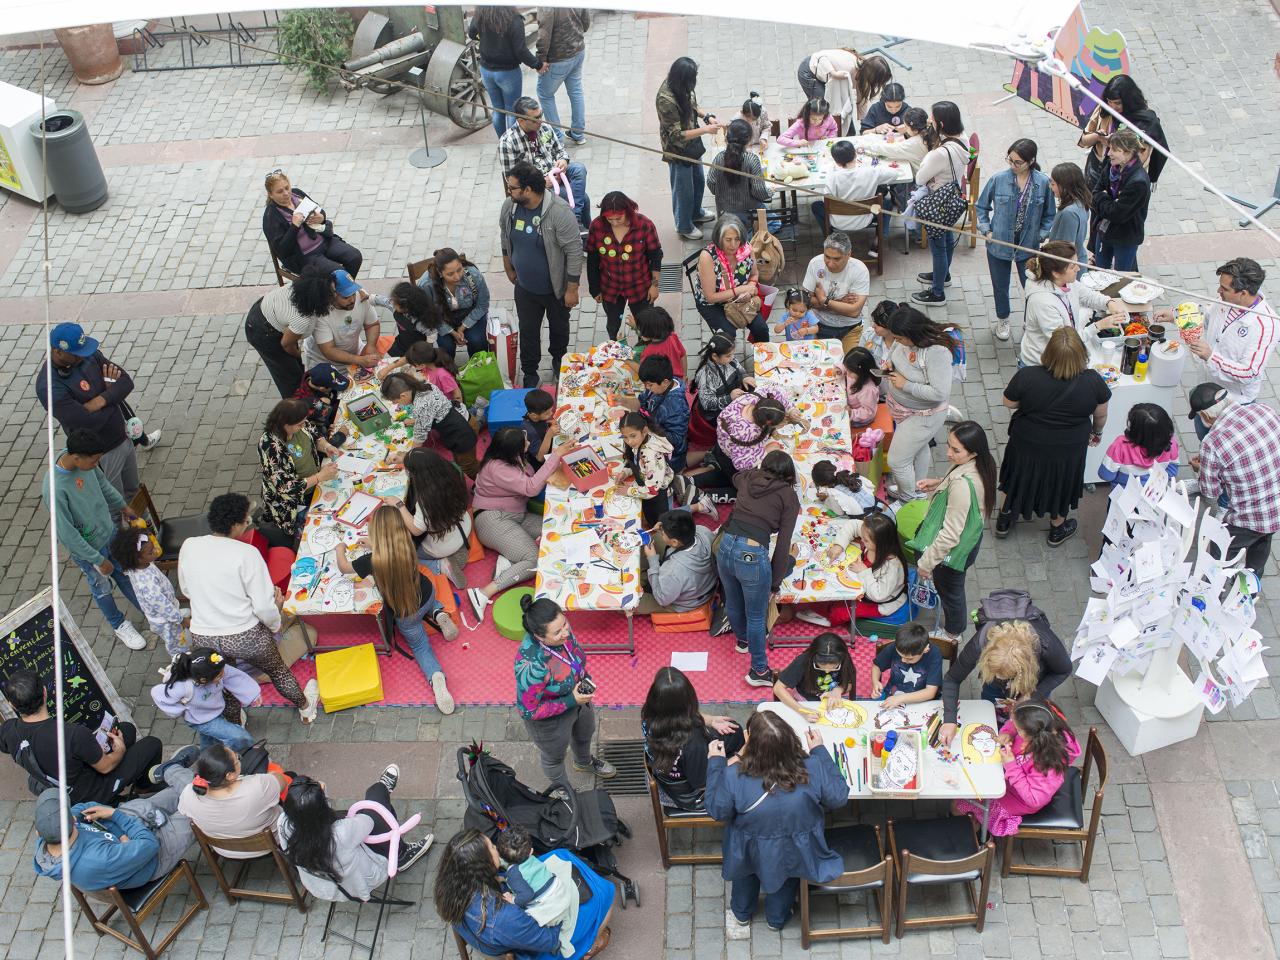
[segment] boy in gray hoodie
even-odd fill
[[[696,609],[709,599],[718,582],[715,559],[711,549],[714,533],[708,528],[697,526],[689,510],[668,510],[659,519],[654,531],[662,534],[668,544],[660,554],[655,542],[643,547],[648,586],[637,607],[640,614],[684,612]]]

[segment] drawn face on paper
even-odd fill
[[[970,732],[969,745],[975,752],[984,758],[992,757],[997,753],[998,747],[995,733],[990,728],[984,725],[976,728]]]
[[[905,747],[894,750],[889,754],[889,758],[884,770],[884,781],[890,786],[903,787],[916,775],[917,757],[916,752]]]

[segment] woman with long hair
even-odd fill
[[[854,616],[866,618],[881,618],[895,614],[907,601],[907,565],[893,517],[879,512],[868,514],[862,518],[844,521],[835,542],[829,549],[827,559],[834,564],[842,558],[849,543],[856,538],[861,549],[860,560],[848,565],[848,569],[856,575],[863,584],[863,594],[857,601]],[[834,604],[833,613],[848,610],[844,604]],[[847,618],[839,619],[832,617],[832,625],[847,622]]]
[[[284,170],[275,169],[265,177],[266,202],[262,223],[262,228],[270,248],[285,268],[294,273],[300,273],[311,266],[324,275],[337,270],[345,270],[353,277],[358,275],[362,262],[362,253],[335,234],[324,210],[301,189],[293,188]]]
[[[435,655],[424,625],[428,621],[448,640],[457,639],[458,629],[435,595],[431,582],[418,571],[415,546],[398,508],[384,503],[373,511],[368,524],[368,543],[370,552],[349,560],[345,548],[335,550],[338,569],[348,577],[373,578],[384,605],[395,621],[396,627],[408,643],[415,660],[432,687],[438,707],[443,714],[452,714],[455,703],[448,690],[444,671]]]
[[[1126,307],[1121,299],[1108,298],[1078,281],[1080,270],[1078,258],[1080,251],[1071,242],[1050,239],[1042,245],[1039,253],[1028,260],[1027,269],[1031,278],[1026,289],[1023,336],[1020,347],[1019,367],[1037,366],[1055,330],[1066,327],[1081,331],[1094,324],[1105,326],[1123,326],[1127,322]],[[1096,311],[1104,313],[1104,317],[1097,321],[1088,319]]]
[[[764,207],[772,197],[771,189],[762,178],[763,171],[759,155],[748,148],[751,136],[751,126],[743,119],[733,119],[726,128],[725,148],[714,157],[711,169],[706,178],[706,185],[715,199],[717,217],[730,213],[744,224],[751,224],[754,220],[754,211]]]
[[[466,589],[465,569],[469,552],[472,523],[465,479],[458,467],[434,451],[417,447],[406,455],[404,465],[408,486],[404,502],[393,499],[386,501],[399,509],[403,521],[416,545],[418,558],[435,573],[445,573],[459,589]]]
[[[725,743],[718,740],[710,743],[705,801],[708,814],[724,824],[722,876],[732,884],[726,935],[735,939],[732,927],[748,927],[756,911],[759,895],[763,891],[766,922],[771,930],[780,931],[791,917],[800,881],[830,883],[845,870],[841,856],[827,845],[824,830],[825,812],[841,809],[848,804],[849,787],[815,729],[807,728],[805,745],[785,719],[773,712],[753,712],[745,730],[745,745],[733,760],[726,760]]]
[[[478,621],[483,618],[486,607],[495,595],[532,577],[537,567],[538,544],[542,529],[542,516],[526,510],[527,499],[538,495],[561,463],[561,452],[553,449],[536,472],[528,462],[528,437],[521,427],[505,427],[495,433],[486,452],[476,479],[472,503],[476,536],[483,545],[499,552],[510,564],[486,586],[468,588],[467,594]],[[553,420],[547,430],[559,433],[558,423]]]
[[[491,293],[480,270],[462,254],[449,246],[435,250],[427,265],[427,272],[419,279],[419,285],[431,299],[438,315],[437,344],[447,355],[451,361],[455,359],[458,346],[465,345],[470,356],[489,349],[487,334],[487,319]]]
[[[1073,244],[1082,270],[1086,267],[1088,258],[1087,249],[1090,211],[1092,206],[1092,192],[1079,166],[1074,163],[1066,162],[1055,165],[1050,173],[1050,188],[1056,200],[1057,211],[1046,242],[1059,241]]]
[[[442,851],[434,885],[434,905],[439,916],[475,951],[486,956],[510,955],[541,960],[560,957],[560,925],[541,926],[524,909],[505,899],[499,873],[503,865],[493,841],[476,829],[466,829],[454,835]],[[570,883],[580,877],[591,893],[581,898],[572,938],[576,957],[589,960],[603,951],[610,941],[609,921],[617,888],[572,852],[556,848],[541,858],[545,866],[558,876],[570,876]]]
[[[969,148],[959,137],[964,133],[964,126],[959,107],[951,101],[939,101],[932,105],[929,131],[925,135],[929,150],[916,172],[915,184],[934,192],[951,183],[962,183],[969,159]],[[945,287],[951,280],[949,272],[957,237],[952,224],[925,227],[933,268],[930,272],[917,274],[917,279],[929,288],[912,294],[912,301],[927,306],[946,304]]]
[[[791,540],[799,512],[794,462],[787,453],[775,450],[764,455],[758,468],[745,470],[732,478],[738,497],[724,526],[716,558],[729,620],[736,640],[735,651],[750,654],[751,662],[745,681],[749,686],[772,687],[774,672],[769,668],[765,646],[767,609],[772,595],[777,593],[791,566]],[[768,555],[770,541],[777,534],[771,560]]]
[[[1041,170],[1038,163],[1038,147],[1032,139],[1019,138],[1008,147],[1006,159],[1009,166],[988,179],[977,202],[978,231],[987,237],[986,253],[995,301],[997,321],[993,333],[998,340],[1008,340],[1010,336],[1009,314],[1010,265],[1015,263],[1020,284],[1025,287],[1027,251],[1037,249],[1049,234],[1056,213],[1051,194],[1050,179]],[[1014,244],[1025,249],[1016,250],[1003,244]]]
[[[368,837],[386,831],[389,826],[382,817],[363,811],[352,816],[342,816],[327,799],[324,783],[299,774],[290,783],[283,802],[283,811],[276,828],[285,858],[298,872],[303,885],[314,897],[329,901],[357,900],[367,901],[388,878],[389,841],[372,844],[365,842]],[[365,791],[364,799],[380,805],[395,817],[390,795],[398,783],[400,771],[396,764],[389,764],[376,782]],[[431,833],[413,843],[400,840],[397,861],[398,872],[403,873],[426,855],[434,839]]]
[[[887,462],[900,501],[920,497],[917,480],[927,475],[931,459],[930,443],[945,421],[954,378],[952,366],[959,347],[945,327],[931,321],[921,311],[901,304],[889,317],[889,328],[893,342],[889,347],[882,383],[886,386],[886,401],[895,425],[895,431]]]
[[[952,466],[941,479],[921,479],[917,488],[931,495],[925,518],[908,546],[919,553],[917,571],[919,577],[933,582],[943,609],[945,634],[957,643],[967,623],[968,611],[965,596],[966,572],[976,560],[985,520],[994,507],[996,484],[996,465],[985,430],[974,421],[963,421],[953,426],[947,438],[946,455]]]
[[[664,161],[668,166],[673,211],[677,232],[684,239],[696,241],[704,236],[697,225],[715,218],[701,207],[706,178],[702,167],[698,161],[705,153],[704,135],[714,135],[721,127],[712,115],[699,115],[695,91],[699,66],[690,57],[680,57],[673,62],[666,78],[658,89],[655,102]]]
[[[1093,240],[1094,262],[1101,270],[1137,271],[1137,250],[1145,238],[1145,223],[1148,213],[1152,184],[1139,159],[1141,142],[1131,130],[1121,128],[1109,138],[1108,164],[1104,165],[1093,185],[1094,236]]]
[[[852,115],[849,130],[856,131],[860,122],[883,89],[892,79],[891,69],[886,59],[878,55],[864,57],[852,48],[831,48],[817,51],[801,60],[797,73],[798,81],[806,99],[823,98],[834,103],[839,88],[845,98],[852,100],[848,113]]]
[[[513,6],[479,6],[467,28],[468,39],[476,41],[481,77],[492,109],[490,118],[499,140],[508,128],[515,125],[514,104],[521,97],[523,80],[520,68],[522,64],[539,73],[544,72],[544,61],[527,46],[524,18]]]
[[[1005,496],[994,528],[997,538],[1007,537],[1016,520],[1050,515],[1047,545],[1056,548],[1076,533],[1077,521],[1067,516],[1078,504],[1083,490],[1087,449],[1100,443],[1112,393],[1099,372],[1089,367],[1087,351],[1078,333],[1072,327],[1061,327],[1052,332],[1039,364],[1018,370],[1004,390],[1003,405],[1013,411],[1009,426],[1009,437],[1000,469],[999,489]]]
[[[310,406],[301,399],[286,399],[276,404],[267,416],[258,446],[262,474],[263,510],[270,521],[296,538],[301,529],[312,492],[318,485],[335,478],[339,472],[333,460],[320,465],[325,456],[337,456],[341,452],[321,435],[309,418]]]
[[[694,810],[703,809],[702,797],[706,784],[707,762],[707,746],[713,739],[725,739],[727,755],[735,755],[745,742],[739,724],[730,717],[702,713],[695,689],[687,675],[677,668],[665,665],[656,672],[641,710],[641,725],[648,762],[666,797],[681,809]]]
[[[635,312],[657,301],[663,251],[654,223],[639,211],[637,203],[621,191],[610,191],[600,202],[598,214],[590,225],[586,242],[588,289],[593,298],[603,307],[609,339],[617,339],[624,311],[628,308]]]

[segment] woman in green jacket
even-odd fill
[[[699,159],[706,153],[702,136],[715,134],[721,126],[712,115],[699,116],[695,93],[698,66],[691,58],[681,57],[674,61],[656,96],[656,108],[659,120],[663,159],[668,164],[674,217],[679,236],[689,240],[700,240],[704,236],[696,224],[711,221],[715,217],[701,207],[706,178]]]

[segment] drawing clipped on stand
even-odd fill
[[[1092,569],[1091,588],[1102,597],[1090,598],[1071,650],[1078,676],[1100,687],[1095,704],[1127,750],[1134,756],[1195,736],[1205,707],[1216,714],[1229,703],[1239,706],[1266,675],[1261,635],[1252,628],[1259,584],[1253,573],[1243,568],[1243,552],[1234,557],[1224,556],[1231,537],[1218,517],[1205,513],[1196,539],[1196,511],[1181,482],[1171,481],[1163,469],[1148,474],[1142,482],[1114,488],[1103,532],[1107,542]],[[1198,669],[1193,680],[1179,664],[1182,648]]]

